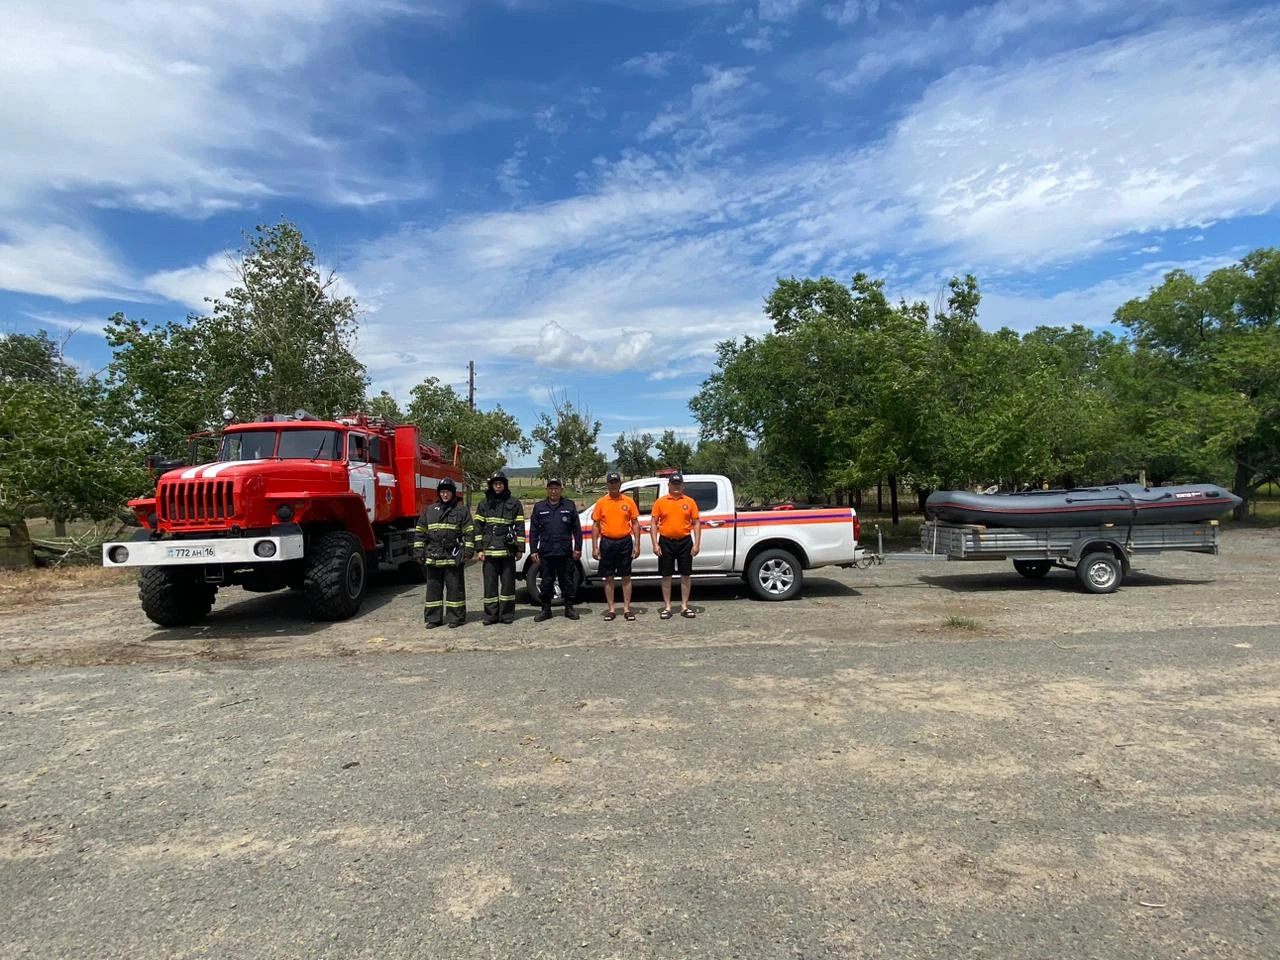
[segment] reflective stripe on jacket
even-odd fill
[[[474,544],[476,552],[509,552],[516,556],[523,555],[525,543],[525,517],[521,502],[512,495],[499,499],[489,499],[478,506],[475,516],[475,533]],[[514,534],[512,542],[508,542],[508,533]]]
[[[454,499],[447,506],[438,501],[427,506],[420,515],[415,529],[414,542],[415,552],[424,557],[423,563],[433,566],[443,566],[460,565],[473,556],[474,527],[469,509],[461,501]]]

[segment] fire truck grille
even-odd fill
[[[161,521],[167,521],[171,527],[185,527],[206,526],[212,521],[224,521],[236,517],[232,480],[206,480],[192,479],[161,484],[158,500],[158,516]]]

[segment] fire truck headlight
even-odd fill
[[[275,512],[277,518],[282,522],[287,522],[291,520],[294,514],[292,506],[285,504],[278,507]]]
[[[263,540],[257,542],[254,546],[254,554],[261,558],[270,558],[276,554],[276,546],[271,540]]]
[[[117,545],[108,550],[108,558],[114,563],[122,564],[128,560],[129,554],[128,549],[121,545]]]

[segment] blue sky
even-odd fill
[[[686,402],[712,368],[716,341],[768,329],[759,308],[779,275],[885,276],[892,295],[934,300],[952,273],[975,272],[983,288],[983,326],[1106,325],[1115,308],[1179,265],[1199,274],[1277,240],[1280,193],[1280,15],[1255,3],[1169,0],[955,3],[938,0],[187,0],[8,0],[0,72],[0,331],[73,331],[67,353],[89,369],[107,362],[101,322],[115,310],[157,321],[180,318],[229,287],[225,256],[255,223],[291,218],[364,309],[357,351],[379,388],[401,397],[429,374],[466,391],[467,361],[476,361],[478,403],[503,405],[529,428],[560,391],[603,421],[602,450],[623,430],[697,432]]]

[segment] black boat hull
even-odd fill
[[[954,523],[1004,527],[1051,527],[1201,522],[1224,516],[1241,502],[1239,497],[1216,485],[1194,484],[1149,488],[1138,484],[1123,484],[1105,487],[1026,492],[1015,494],[980,494],[961,490],[937,491],[926,498],[925,511],[928,518]]]

